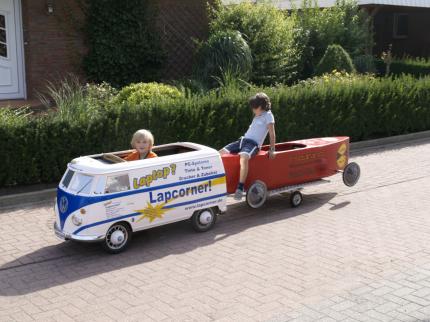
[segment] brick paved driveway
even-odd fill
[[[410,146],[400,146],[364,152],[354,158],[362,166],[363,176],[359,184],[352,189],[344,187],[339,177],[332,183],[307,190],[303,207],[291,209],[286,198],[281,196],[271,198],[263,210],[251,210],[243,203],[231,205],[227,214],[220,217],[215,229],[205,234],[195,234],[187,223],[180,223],[137,234],[130,249],[125,253],[114,256],[103,253],[97,245],[61,243],[53,235],[51,202],[0,211],[0,321],[51,320],[67,321],[72,320],[84,321],[135,320],[200,321],[213,320],[236,321],[252,320],[269,321],[413,321],[430,319],[430,140]]]

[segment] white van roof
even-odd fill
[[[174,143],[156,146],[152,149],[156,152],[171,148],[183,147],[192,151],[162,156],[155,158],[127,162],[111,163],[104,161],[101,154],[79,157],[73,160],[68,164],[68,168],[74,171],[95,175],[100,175],[119,172],[126,172],[132,170],[156,166],[173,163],[206,158],[215,156],[219,156],[218,151],[212,148],[199,144],[188,142],[177,142],[179,143]],[[113,152],[113,154],[120,154],[128,151],[122,151],[120,152]]]

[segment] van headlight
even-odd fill
[[[81,225],[83,220],[81,216],[76,214],[73,214],[71,218],[72,222],[75,226],[79,226]]]

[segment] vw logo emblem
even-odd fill
[[[67,211],[68,207],[68,199],[64,196],[62,196],[59,202],[59,208],[62,213],[65,213]]]

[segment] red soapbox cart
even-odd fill
[[[300,192],[305,186],[330,182],[326,178],[342,172],[344,182],[348,187],[356,184],[360,176],[360,167],[354,162],[348,163],[349,155],[349,137],[325,137],[279,143],[275,145],[276,156],[273,160],[268,157],[269,146],[263,146],[259,153],[250,160],[248,177],[245,183],[246,199],[249,206],[253,208],[258,208],[262,206],[269,195],[287,192],[291,193],[290,201],[293,207],[299,206],[303,198]],[[226,174],[227,192],[231,194],[235,192],[239,178],[240,167],[238,155],[230,154],[224,154],[222,158]]]

